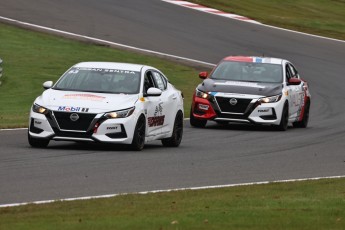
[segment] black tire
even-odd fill
[[[141,115],[138,120],[134,131],[133,139],[131,144],[131,148],[136,151],[141,151],[144,147],[145,143],[146,125],[146,121],[144,116],[142,115]]]
[[[191,126],[199,128],[204,128],[206,125],[207,124],[207,120],[201,120],[194,117],[193,115],[192,108],[190,111],[190,122]]]
[[[49,139],[37,138],[32,137],[28,132],[28,141],[31,146],[37,148],[46,148],[48,145],[50,141]]]
[[[162,139],[161,141],[163,145],[163,146],[172,147],[178,147],[180,144],[182,140],[183,132],[183,115],[182,111],[178,111],[175,118],[173,132],[172,131],[172,136],[169,138]]]
[[[286,131],[288,127],[289,111],[288,104],[289,103],[285,102],[282,113],[282,115],[280,123],[277,127],[277,130],[282,131]]]
[[[301,128],[306,128],[308,125],[309,117],[310,105],[310,101],[309,99],[306,103],[304,112],[302,120],[298,122],[294,122],[293,125],[294,127]]]

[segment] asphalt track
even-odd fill
[[[310,126],[306,129],[290,129],[286,132],[278,132],[267,128],[238,125],[231,125],[224,127],[211,123],[204,129],[191,128],[186,120],[183,142],[179,148],[163,148],[159,142],[150,143],[142,152],[132,152],[121,146],[117,147],[102,145],[86,145],[64,142],[52,142],[47,149],[34,149],[29,147],[26,137],[26,130],[0,131],[0,204],[56,199],[75,197],[165,189],[301,178],[345,175],[345,105],[344,89],[345,43],[291,32],[229,19],[188,9],[156,0],[99,0],[95,1],[89,0],[0,0],[0,16],[111,41],[137,47],[199,60],[215,64],[223,57],[231,54],[272,56],[286,58],[295,63],[301,74],[310,84],[312,96],[312,104]]]

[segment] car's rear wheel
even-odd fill
[[[288,127],[289,111],[288,104],[286,101],[283,108],[280,124],[277,126],[277,130],[282,131],[286,131]]]
[[[301,128],[306,128],[308,125],[309,118],[310,104],[310,100],[307,100],[304,111],[303,117],[301,121],[295,122],[293,124],[294,127]]]
[[[32,137],[28,132],[28,141],[31,146],[37,148],[46,148],[48,145],[50,140],[49,139],[37,138]]]
[[[201,120],[194,117],[193,115],[192,108],[190,111],[190,122],[191,126],[199,128],[204,128],[206,125],[207,124],[207,120]]]
[[[145,138],[146,124],[145,117],[142,115],[141,115],[138,120],[134,131],[133,139],[131,145],[132,149],[137,151],[141,151],[144,147],[145,142]]]
[[[169,138],[163,139],[161,140],[163,145],[169,147],[178,147],[180,144],[182,139],[183,131],[183,115],[182,111],[178,111],[175,118],[173,130],[172,136]]]

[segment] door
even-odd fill
[[[148,89],[153,87],[156,88],[156,85],[153,76],[153,72],[154,71],[150,70],[145,73],[144,80],[144,93],[145,100],[147,111],[147,126],[148,136],[150,137],[161,134],[162,132],[162,127],[164,123],[164,119],[165,119],[163,112],[163,106],[162,95],[160,96],[149,96],[145,95],[146,94]]]
[[[290,85],[288,84],[288,80],[291,78],[297,78],[299,77],[296,69],[289,63],[287,63],[286,66],[287,86],[289,94],[289,111],[290,119],[294,119],[297,117],[299,109],[301,106],[301,98],[303,98],[301,94],[301,85]]]
[[[160,103],[159,107],[161,111],[161,116],[164,116],[162,127],[162,133],[167,133],[173,130],[174,121],[175,121],[177,97],[175,91],[168,87],[168,83],[167,79],[163,76],[163,74],[157,71],[153,71],[153,77],[156,87],[162,90],[161,100]]]

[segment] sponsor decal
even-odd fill
[[[42,124],[42,122],[40,121],[35,120],[34,123],[38,125]]]
[[[204,104],[199,104],[199,109],[204,110],[208,110],[209,108],[209,106]]]
[[[67,94],[62,97],[65,99],[71,99],[84,100],[97,101],[101,101],[105,99],[106,97],[90,94]]]
[[[269,109],[259,109],[258,112],[260,113],[264,113],[269,112]]]
[[[107,127],[107,130],[117,130],[118,128],[118,126],[114,126],[116,127]]]
[[[164,124],[165,116],[166,115],[161,115],[163,116],[149,117],[148,120],[148,125],[149,127],[158,126],[162,126]]]
[[[164,124],[165,116],[164,114],[163,116],[163,109],[160,103],[157,107],[156,105],[154,116],[152,117],[148,117],[148,126],[151,127],[158,126],[162,126]]]
[[[79,68],[79,70],[84,70],[93,71],[100,72],[109,73],[113,73],[130,74],[136,74],[136,72],[135,71],[125,70],[111,69],[95,68]]]
[[[74,107],[64,106],[59,106],[58,109],[58,111],[73,112],[88,112],[89,110],[89,108]]]

